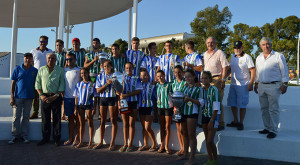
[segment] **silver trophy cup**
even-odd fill
[[[174,106],[174,112],[173,121],[177,122],[181,122],[182,120],[182,116],[180,111],[180,107],[184,104],[184,99],[183,101],[184,95],[183,93],[179,91],[175,91],[171,96],[172,97],[172,101]]]
[[[119,72],[115,72],[114,74],[113,72],[112,81],[112,86],[118,93],[122,93],[123,89],[122,83],[123,81],[123,74]]]

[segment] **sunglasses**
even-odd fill
[[[46,44],[48,42],[46,41],[40,41],[38,42]]]
[[[74,59],[70,58],[66,58],[66,61],[72,61]]]

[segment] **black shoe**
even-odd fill
[[[244,125],[242,123],[238,123],[237,130],[243,130],[244,129]]]
[[[60,141],[58,140],[54,142],[55,146],[58,146],[56,147],[60,146]]]
[[[220,125],[219,124],[217,131],[220,131],[225,129],[225,127]]]
[[[44,139],[39,142],[36,144],[39,146],[43,145],[49,142],[50,141]]]
[[[272,132],[268,132],[270,133],[267,135],[267,138],[271,139],[276,137],[276,134]]]
[[[266,129],[259,131],[259,134],[266,134],[271,133],[267,130]]]
[[[238,127],[239,125],[239,123],[237,121],[236,123],[233,121],[225,126],[230,127]]]

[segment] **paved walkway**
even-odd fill
[[[54,144],[50,143],[43,146],[37,146],[36,143],[38,142],[32,142],[29,144],[17,143],[13,145],[8,145],[6,141],[0,141],[0,165],[20,165],[18,164],[27,165],[77,165],[75,164],[86,165],[98,164],[107,165],[113,164],[120,165],[146,165],[150,164],[157,165],[182,165],[186,161],[176,161],[177,155],[166,155],[165,153],[161,154],[157,153],[153,153],[146,151],[143,152],[137,151],[130,153],[121,153],[117,151],[109,151],[108,146],[104,146],[102,149],[94,150],[90,150],[85,147],[80,149],[76,149],[70,146],[65,146],[55,147]],[[219,156],[219,164],[222,165],[291,165],[296,163],[291,163],[267,160],[247,158],[232,157],[226,156]],[[197,165],[200,165],[207,161],[207,154],[197,154],[196,157]]]

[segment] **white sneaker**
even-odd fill
[[[24,139],[23,143],[27,144],[31,142],[30,141],[29,139]]]
[[[18,139],[14,137],[7,143],[10,144],[14,144],[17,140]]]

